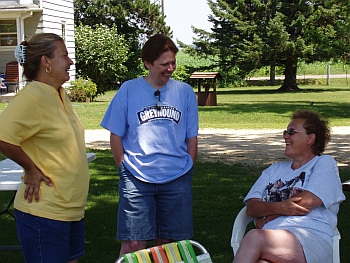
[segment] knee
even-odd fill
[[[133,252],[146,248],[147,242],[148,241],[123,241],[122,244],[121,248],[120,255],[126,254],[132,252]]]
[[[261,242],[264,235],[262,230],[258,229],[252,229],[246,234],[243,240],[245,242],[250,244],[259,244]]]
[[[155,246],[157,246],[169,243],[176,241],[174,240],[160,238],[156,239],[154,242]]]
[[[143,249],[146,247],[146,242],[144,241],[128,241],[126,245],[129,250],[131,251],[135,251]]]

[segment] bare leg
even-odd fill
[[[248,232],[244,238],[232,263],[260,263],[264,262],[279,263],[306,263],[306,261],[302,247],[298,239],[290,232],[286,230],[267,230],[255,229]]]
[[[174,240],[159,238],[154,241],[155,246],[159,246],[160,245],[169,243],[174,242]]]
[[[143,240],[139,241],[122,241],[122,243],[120,251],[119,256],[121,256],[128,253],[140,250],[146,248],[147,244],[147,241]]]

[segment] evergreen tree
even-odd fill
[[[87,25],[94,28],[98,25],[104,25],[111,28],[116,26],[118,34],[122,36],[125,39],[129,46],[129,56],[126,62],[122,64],[128,69],[124,73],[124,80],[135,78],[143,72],[143,67],[141,67],[140,56],[141,44],[151,36],[157,33],[163,33],[171,36],[170,27],[166,26],[164,16],[161,12],[159,5],[153,4],[148,0],[74,0],[75,10],[75,20],[76,26],[83,25]]]
[[[208,20],[213,23],[212,32],[206,32],[196,28],[192,29],[198,36],[193,43],[195,47],[195,52],[200,55],[217,57],[218,65],[223,72],[230,72],[233,68],[238,68],[240,77],[244,77],[250,72],[263,66],[280,66],[284,68],[285,80],[280,90],[299,90],[296,81],[297,66],[299,61],[312,62],[343,58],[349,54],[350,45],[349,18],[349,4],[347,0],[225,0],[207,0],[212,12]]]

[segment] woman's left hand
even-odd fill
[[[255,224],[256,224],[256,228],[259,229],[263,228],[265,224],[277,218],[278,217],[280,216],[278,215],[269,215],[271,216],[266,216],[257,218]]]
[[[50,178],[46,177],[36,166],[35,169],[27,170],[24,175],[23,181],[26,186],[24,193],[24,199],[29,201],[27,202],[30,203],[33,201],[33,195],[34,197],[36,202],[39,202],[40,198],[39,196],[40,188],[41,181],[44,181],[48,186],[52,186],[52,182],[51,182]]]
[[[259,217],[258,219],[257,217],[255,224],[256,224],[256,228],[259,229],[263,228],[264,224],[265,226],[266,220],[265,221],[266,217]]]

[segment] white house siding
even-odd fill
[[[66,34],[65,38],[66,40],[66,44],[69,56],[75,63],[75,53],[74,30],[74,5],[73,0],[59,0],[61,1],[53,0],[42,0],[42,4],[41,8],[43,9],[42,18],[42,28],[45,33],[55,33],[61,36],[62,34],[62,24],[65,20]],[[70,74],[71,80],[75,80],[75,65],[71,66]]]
[[[40,12],[35,12],[32,17],[26,18],[24,21],[25,35],[25,39],[28,40],[34,35],[34,34],[43,32],[43,26],[42,17],[42,13]]]

